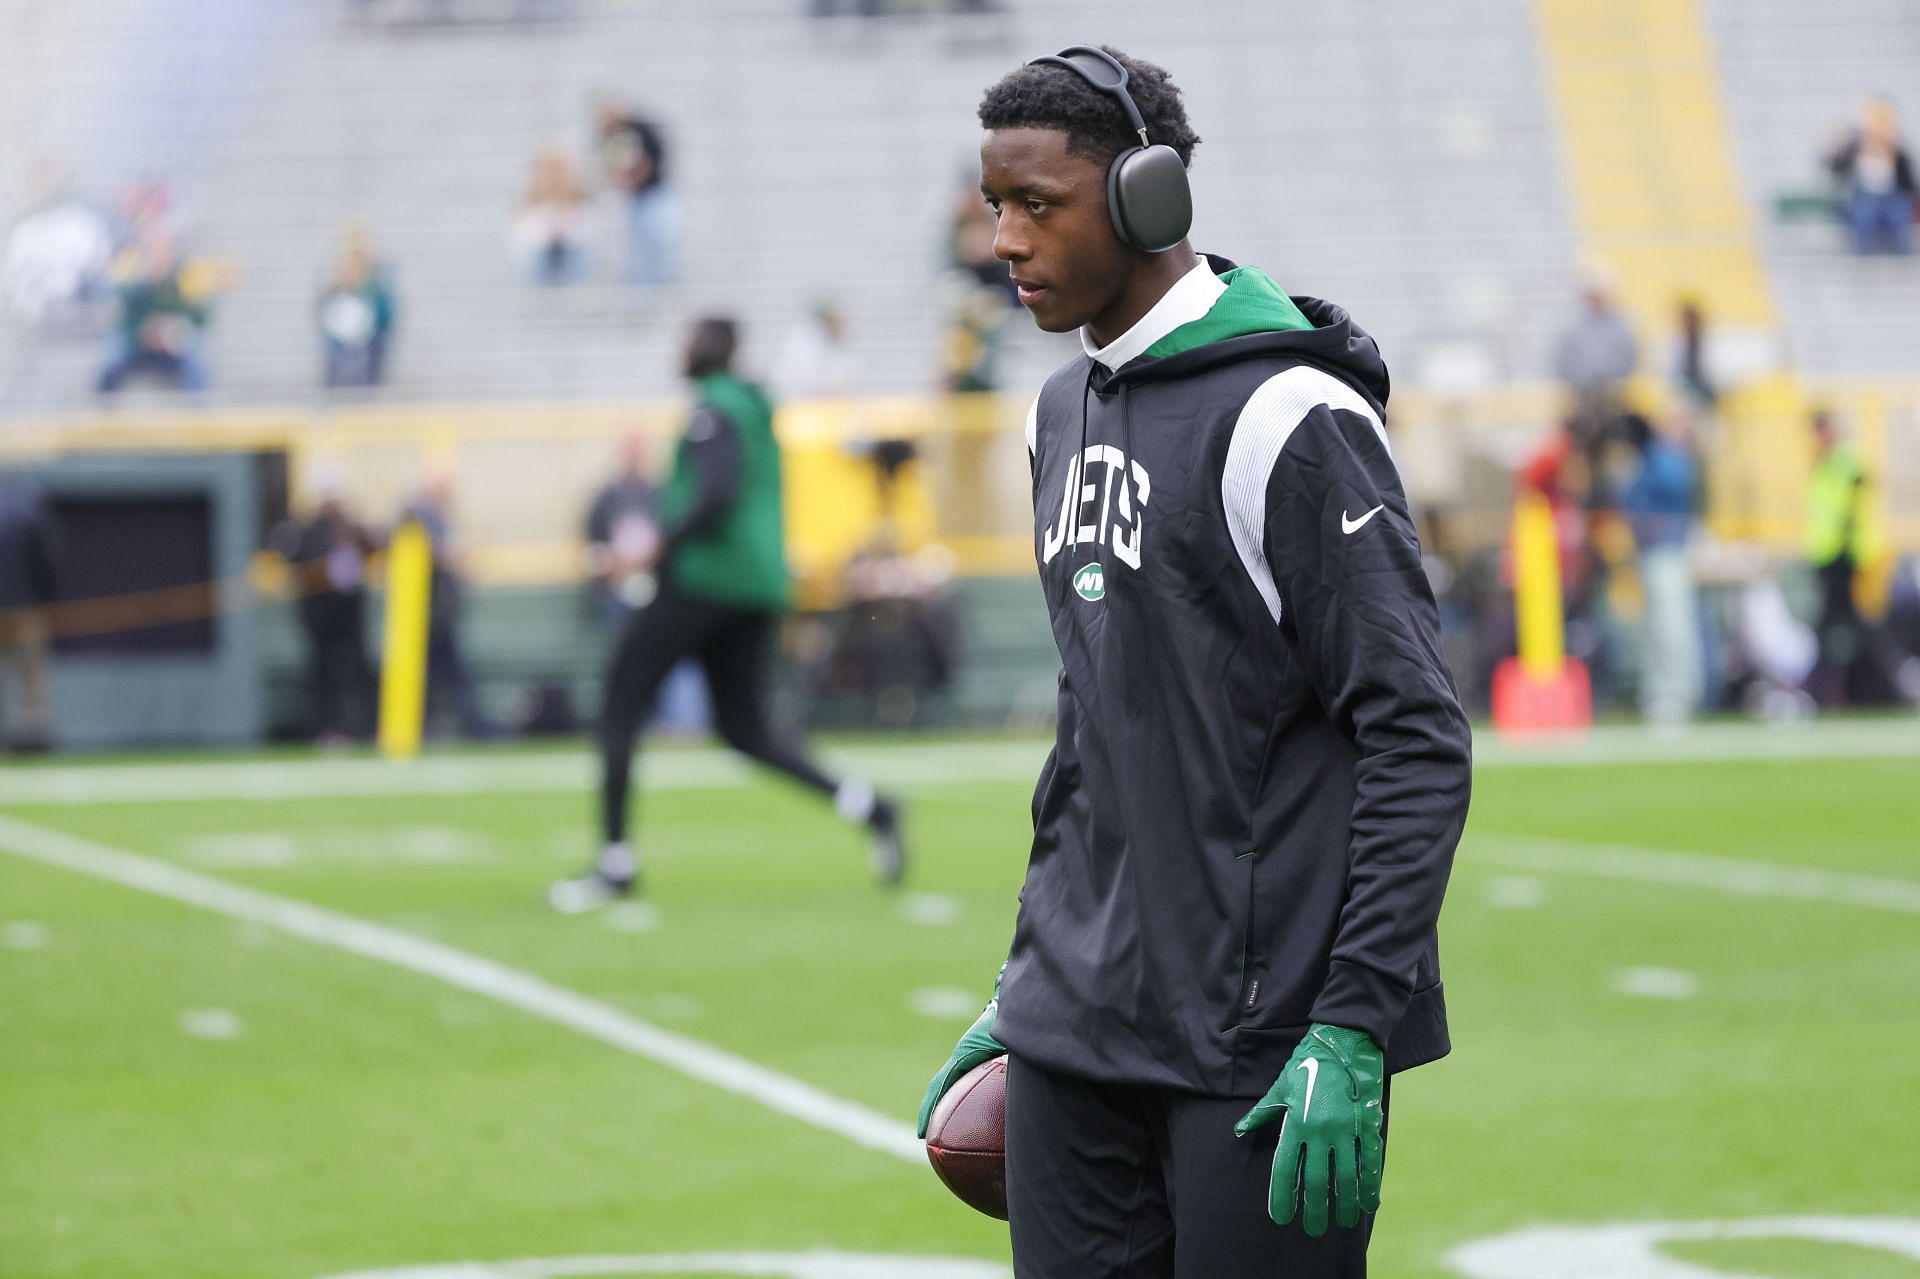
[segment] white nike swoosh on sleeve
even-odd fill
[[[1351,520],[1343,509],[1342,514],[1342,530],[1344,534],[1351,535],[1365,525],[1384,508],[1384,504],[1380,504],[1368,511],[1356,520]]]

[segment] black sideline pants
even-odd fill
[[[1015,1279],[1364,1279],[1372,1215],[1350,1230],[1332,1224],[1318,1240],[1307,1235],[1298,1221],[1277,1227],[1267,1215],[1268,1185],[1280,1124],[1237,1139],[1232,1126],[1258,1100],[1205,1097],[1159,1089],[1103,1085],[1063,1076],[1010,1056],[1007,1085],[1007,1184]]]
[[[831,798],[839,783],[819,770],[794,746],[774,731],[767,718],[765,703],[779,614],[736,608],[699,599],[664,585],[657,597],[631,618],[616,645],[608,674],[599,729],[603,769],[602,802],[603,837],[607,843],[622,842],[627,836],[631,770],[636,738],[668,673],[683,657],[698,657],[708,683],[716,730],[731,748]]]

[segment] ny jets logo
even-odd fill
[[[1048,565],[1063,548],[1085,544],[1110,545],[1121,562],[1136,570],[1141,566],[1141,522],[1152,490],[1148,472],[1137,462],[1130,462],[1120,450],[1107,444],[1090,445],[1069,463],[1058,511],[1044,534],[1041,563]],[[1080,580],[1080,573],[1075,573],[1074,588],[1088,598]]]
[[[1091,563],[1083,566],[1073,574],[1072,584],[1076,592],[1082,598],[1091,602],[1098,602],[1104,595],[1104,573],[1100,563]]]

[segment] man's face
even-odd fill
[[[1063,333],[1094,323],[1118,308],[1134,263],[1114,231],[1107,208],[1106,165],[1068,152],[1066,132],[1039,128],[1013,128],[986,131],[981,146],[981,192],[998,219],[992,248],[996,257],[1008,263],[1021,300],[1042,330]]]

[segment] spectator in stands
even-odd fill
[[[1008,314],[995,290],[968,286],[961,291],[953,308],[944,345],[944,385],[949,392],[991,392],[999,387],[998,358],[1003,330]]]
[[[818,302],[806,318],[787,335],[772,380],[781,401],[851,396],[858,390],[858,365],[849,342],[844,314],[831,299]]]
[[[1672,726],[1684,723],[1698,707],[1703,692],[1699,602],[1688,555],[1697,516],[1699,485],[1697,463],[1678,425],[1658,430],[1637,413],[1623,419],[1623,433],[1639,455],[1637,470],[1621,497],[1638,552],[1638,565],[1644,600],[1640,697],[1643,716],[1651,725]]]
[[[132,373],[151,372],[181,389],[196,392],[207,389],[208,375],[203,352],[203,336],[208,317],[208,302],[214,286],[211,275],[181,262],[170,232],[156,226],[147,228],[131,261],[132,276],[119,287],[119,320],[97,380],[97,389],[104,394],[115,393]]]
[[[387,269],[377,259],[366,233],[358,229],[348,231],[339,259],[317,302],[316,318],[324,353],[324,384],[330,388],[374,387],[383,383],[387,346],[394,319],[394,302]]]
[[[604,170],[624,204],[627,255],[624,272],[627,283],[649,287],[669,283],[677,278],[679,218],[677,197],[669,182],[665,144],[659,126],[619,104],[606,101],[598,110],[598,150]]]
[[[276,547],[290,564],[300,620],[308,645],[308,682],[315,736],[324,746],[369,738],[373,729],[375,677],[365,638],[367,560],[375,548],[374,536],[352,516],[345,505],[340,475],[329,469],[316,478],[320,501],[311,519],[289,525],[275,536]]]
[[[87,317],[94,304],[108,295],[108,269],[113,247],[110,225],[100,211],[70,191],[57,171],[49,167],[33,179],[40,189],[33,211],[16,224],[8,235],[0,270],[8,311],[28,326],[43,329]]]
[[[993,243],[997,225],[995,218],[980,197],[976,171],[970,166],[962,175],[951,215],[947,253],[949,267],[981,287],[995,290],[1009,310],[1018,306],[1018,295],[1009,270],[994,254]]]
[[[1860,125],[1844,134],[1826,156],[1828,167],[1840,188],[1841,205],[1854,253],[1865,255],[1880,252],[1903,254],[1912,252],[1916,193],[1916,183],[1910,156],[1904,147],[1892,101],[1876,94],[1866,100]]]
[[[14,477],[0,476],[0,656],[10,656],[17,667],[20,702],[17,724],[7,725],[7,717],[0,716],[0,750],[35,751],[47,749],[51,741],[51,722],[47,693],[47,672],[50,632],[45,608],[57,597],[55,533],[49,513],[39,495]]]
[[[536,157],[522,205],[510,232],[514,255],[529,279],[544,286],[572,283],[581,277],[585,264],[588,227],[588,196],[571,159],[559,148],[550,148]]]
[[[1582,305],[1578,316],[1559,334],[1555,354],[1555,373],[1572,396],[1573,410],[1570,422],[1576,439],[1591,462],[1597,460],[1599,445],[1621,413],[1624,385],[1636,367],[1639,348],[1630,326],[1613,299],[1613,284],[1608,274],[1597,266],[1588,266],[1582,286]]]
[[[417,523],[427,536],[433,553],[428,626],[425,719],[429,726],[450,714],[463,736],[478,738],[491,736],[492,729],[482,709],[472,669],[466,657],[462,638],[463,570],[458,544],[453,530],[451,480],[444,474],[437,474],[414,497],[403,510],[403,521]]]

